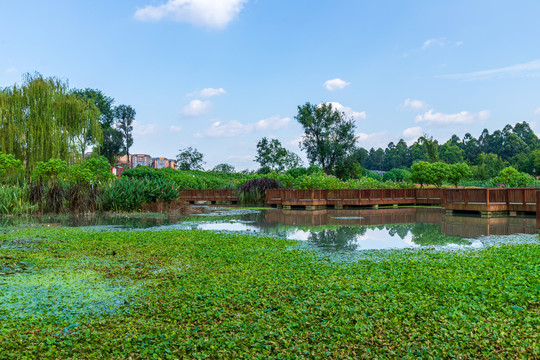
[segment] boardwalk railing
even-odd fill
[[[236,189],[187,189],[185,190],[180,190],[180,194],[179,199],[183,201],[196,202],[200,201],[213,202],[238,202],[238,195]]]
[[[345,189],[311,190],[283,189],[266,190],[266,204],[271,205],[296,206],[309,206],[328,205],[333,206],[402,205],[413,204],[420,205],[437,205],[442,206],[449,210],[497,212],[502,211],[513,211],[536,212],[536,195],[537,189],[524,188],[508,189],[487,189],[482,189]]]

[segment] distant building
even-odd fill
[[[138,166],[147,166],[152,167],[153,165],[153,158],[150,156],[146,154],[135,154],[131,156],[131,167],[134,168]]]
[[[123,165],[125,169],[130,168],[134,168],[138,166],[146,166],[155,168],[159,169],[164,168],[176,168],[176,160],[169,159],[164,157],[159,157],[153,158],[149,155],[145,154],[132,154],[130,157],[129,167],[128,164],[128,159],[126,155],[118,157],[117,161],[119,165]]]
[[[158,158],[153,158],[153,167],[158,169],[167,168],[176,168],[176,161],[162,157],[156,157]]]

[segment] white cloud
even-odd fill
[[[534,113],[537,115],[540,115],[540,107],[536,109]]]
[[[438,112],[434,112],[434,110],[430,109],[424,113],[416,116],[415,122],[424,122],[429,124],[438,125],[448,125],[465,124],[469,124],[477,122],[487,120],[490,116],[490,112],[486,110],[476,113],[472,113],[467,111],[463,111],[455,114],[446,114]]]
[[[279,116],[273,116],[273,117],[265,119],[258,121],[255,125],[255,129],[258,130],[265,130],[269,129],[271,130],[275,130],[286,127],[290,122],[292,120],[288,117],[282,118]]]
[[[416,110],[420,110],[427,107],[428,105],[425,103],[419,100],[407,98],[403,104],[400,106],[404,109]]]
[[[329,80],[324,83],[323,86],[329,91],[341,90],[350,85],[350,83],[338,78],[330,80]]]
[[[445,37],[440,37],[438,38],[434,38],[426,40],[421,48],[423,50],[424,50],[430,47],[437,46],[445,46],[447,42]]]
[[[358,145],[367,149],[368,150],[373,147],[378,148],[380,147],[385,148],[388,143],[388,137],[386,131],[381,132],[371,133],[370,134],[366,133],[358,133],[356,134]]]
[[[365,111],[361,112],[359,112],[352,110],[352,108],[344,106],[341,104],[337,102],[327,102],[327,104],[331,104],[333,109],[344,113],[348,117],[352,117],[355,119],[366,119],[367,116]]]
[[[189,101],[191,102],[182,109],[182,114],[185,116],[191,117],[195,117],[203,115],[208,113],[211,109],[212,105],[210,101],[203,101],[196,99],[191,101]]]
[[[249,131],[247,130],[247,126],[235,120],[231,120],[233,121],[225,122],[217,121],[213,123],[209,129],[208,129],[202,134],[199,133],[200,136],[219,137],[232,137],[242,135]]]
[[[158,126],[155,124],[143,124],[135,120],[133,122],[133,134],[136,135],[142,135],[140,136],[152,134],[158,130]]]
[[[239,14],[247,0],[168,0],[167,2],[156,6],[151,5],[138,9],[134,15],[135,19],[143,21],[159,21],[165,19],[169,19],[175,21],[189,23],[193,25],[211,28],[224,28]]]
[[[194,96],[198,97],[209,98],[215,96],[223,95],[227,92],[222,88],[217,89],[213,88],[204,88],[203,90],[194,92],[187,95],[188,96]]]
[[[254,124],[243,124],[235,120],[226,122],[216,121],[206,131],[195,134],[196,137],[202,137],[206,136],[211,137],[231,137],[245,135],[255,131],[276,130],[287,127],[291,120],[290,118],[282,118],[278,116],[275,116],[270,118],[264,119],[259,121]]]
[[[401,135],[403,139],[407,142],[408,145],[410,145],[417,141],[419,137],[423,135],[423,129],[420,127],[412,127],[404,130]]]
[[[540,59],[539,59],[526,63],[518,64],[510,66],[492,69],[460,74],[456,74],[442,75],[438,78],[452,79],[473,80],[490,78],[494,76],[501,76],[506,75],[511,76],[524,75],[533,72],[537,75],[540,70]]]
[[[13,67],[10,67],[5,70],[5,71],[7,74],[11,74],[17,72],[17,68]]]
[[[181,126],[171,125],[170,127],[170,131],[173,132],[179,132],[183,129],[182,128]]]

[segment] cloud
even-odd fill
[[[276,130],[286,127],[290,123],[291,119],[287,117],[282,119],[280,116],[273,116],[273,117],[261,120],[253,124],[243,124],[235,120],[226,122],[216,121],[206,131],[195,134],[196,137],[231,137],[249,134],[255,131]]]
[[[534,113],[537,115],[540,115],[540,107],[536,109]]]
[[[419,100],[418,100],[407,98],[403,104],[402,103],[401,108],[409,110],[420,110],[427,107],[428,105],[425,103]]]
[[[148,135],[154,133],[158,130],[158,126],[155,124],[143,124],[134,119],[133,124],[133,134],[135,135],[139,135],[143,136],[144,135]]]
[[[366,133],[356,133],[358,145],[365,148],[369,150],[371,147],[378,148],[380,147],[385,148],[388,143],[387,131],[371,133],[370,134]]]
[[[447,42],[446,38],[444,37],[440,37],[438,38],[434,38],[426,40],[421,48],[421,50],[424,50],[430,47],[437,46],[445,46]]]
[[[225,27],[239,14],[247,0],[168,0],[167,2],[157,6],[149,5],[145,7],[137,9],[134,15],[135,19],[142,21],[159,21],[165,19],[192,24],[193,25],[220,29]]]
[[[401,135],[404,140],[406,141],[408,145],[410,145],[417,141],[419,137],[423,135],[423,131],[422,127],[412,127],[404,130]]]
[[[15,73],[17,72],[17,68],[13,67],[10,67],[6,69],[5,72],[5,73],[10,74]]]
[[[204,88],[203,90],[194,92],[187,95],[188,96],[193,96],[207,98],[218,96],[226,94],[226,91],[222,88],[217,89],[213,88]]]
[[[323,86],[329,91],[341,90],[350,85],[350,83],[338,78],[330,80],[329,80],[324,83]]]
[[[182,113],[184,116],[191,117],[195,117],[203,115],[208,113],[211,109],[212,105],[210,101],[203,101],[196,99],[191,101],[189,101],[191,102],[182,109]]]
[[[171,125],[170,127],[170,131],[173,132],[179,132],[183,129],[182,128],[181,126]]]
[[[353,111],[352,108],[344,106],[341,104],[337,102],[327,102],[327,104],[331,104],[333,109],[344,113],[348,117],[352,117],[355,119],[366,119],[367,116],[365,111],[361,112]]]
[[[273,116],[273,117],[261,120],[257,122],[254,126],[256,130],[275,130],[286,127],[290,123],[291,119],[287,117],[283,118],[279,116]]]
[[[415,122],[424,122],[431,125],[448,125],[469,124],[477,122],[487,120],[490,116],[490,112],[487,110],[481,111],[477,113],[472,113],[467,111],[463,111],[455,114],[446,114],[438,112],[434,112],[434,110],[430,109],[424,113],[416,116]]]
[[[225,122],[217,121],[213,123],[209,129],[208,129],[202,134],[199,133],[200,137],[204,136],[213,137],[232,137],[242,135],[247,132],[246,125],[243,124],[235,120],[231,120],[233,121]]]
[[[525,63],[504,67],[492,69],[473,72],[467,73],[456,74],[442,75],[437,77],[447,79],[470,80],[486,79],[491,78],[495,76],[511,76],[526,75],[532,72],[536,74],[540,73],[540,59],[538,59],[533,61]]]

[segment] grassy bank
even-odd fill
[[[5,230],[0,239],[0,358],[158,358],[408,358],[534,358],[540,356],[540,244],[493,247],[475,252],[400,251],[383,253],[374,260],[361,260],[349,263],[320,257],[313,253],[297,250],[294,241],[197,231],[115,232],[87,231],[80,229],[43,229]]]

